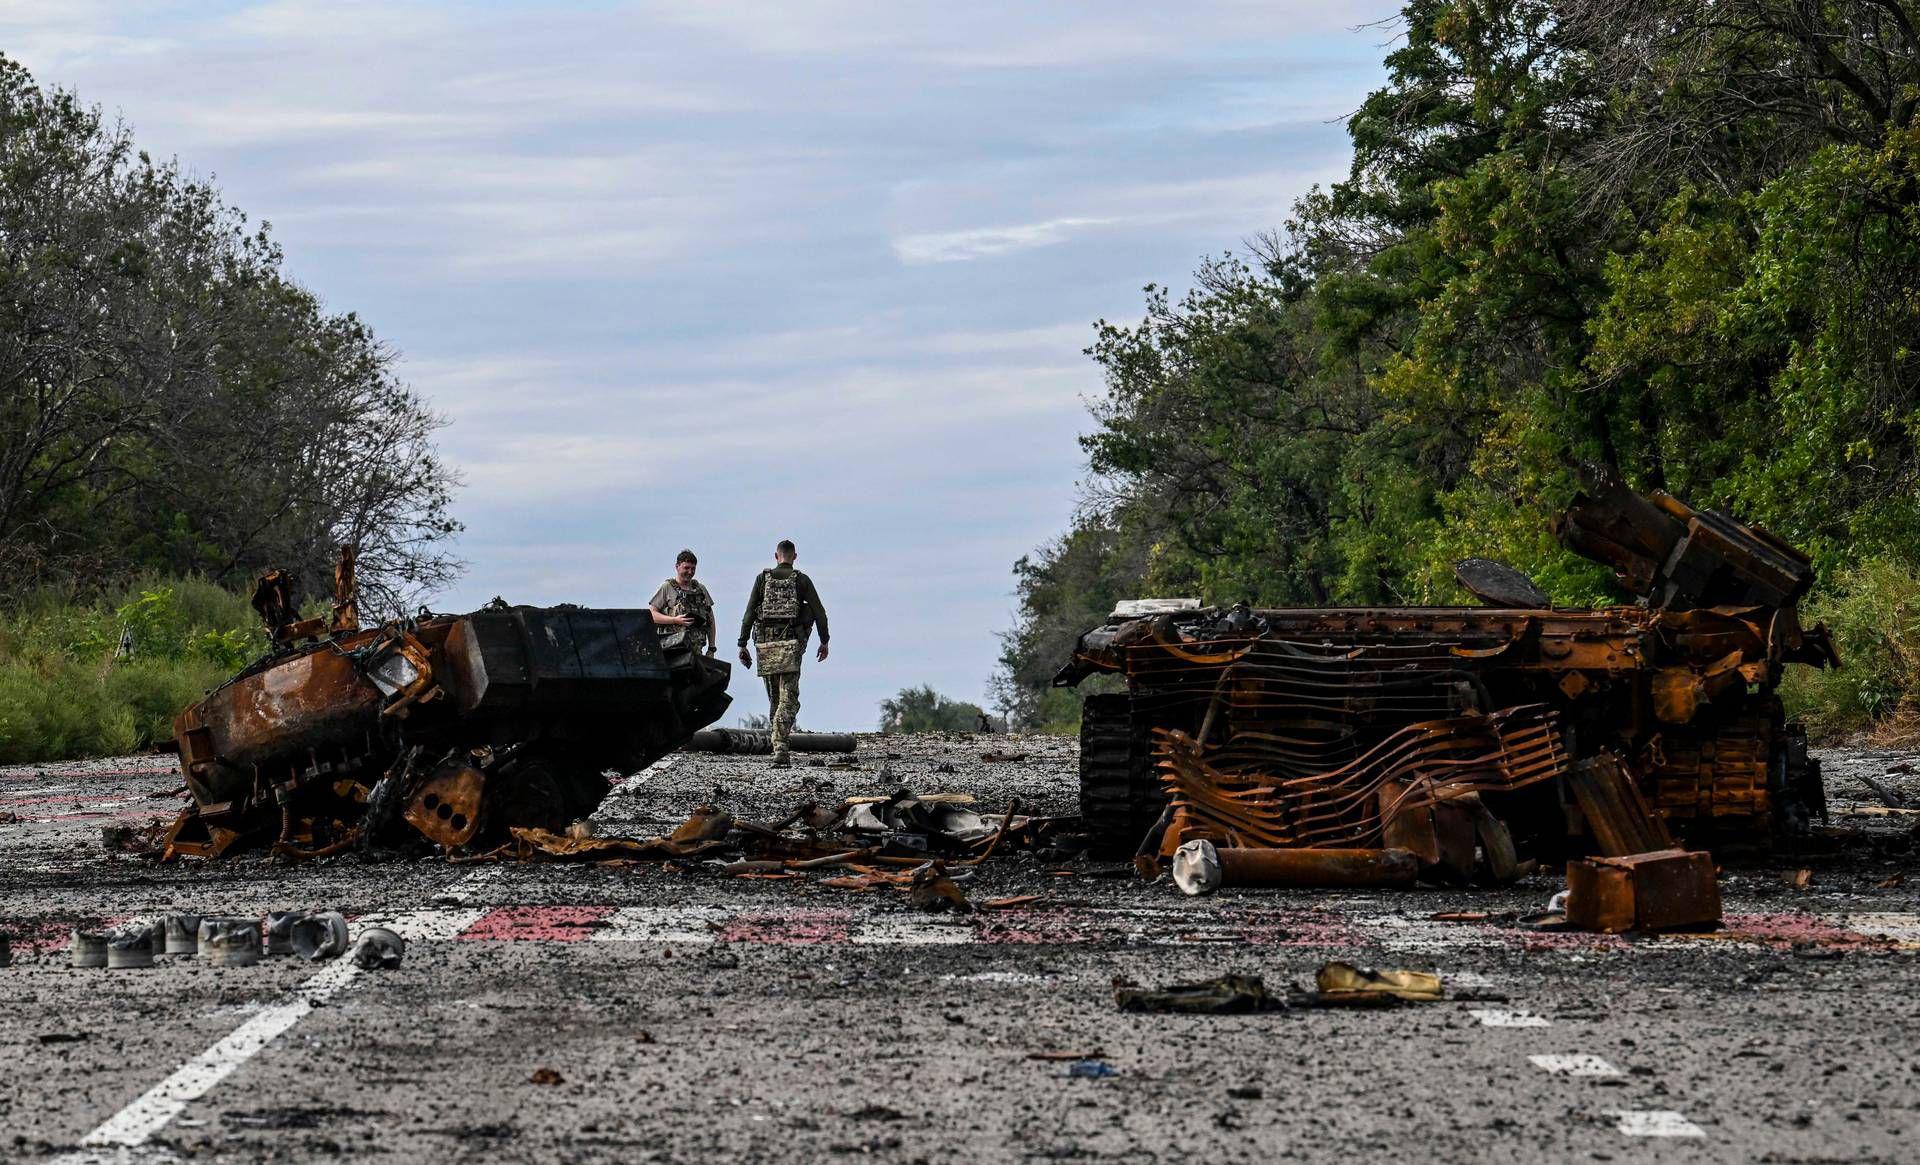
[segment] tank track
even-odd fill
[[[1089,851],[1095,858],[1123,860],[1131,857],[1164,808],[1167,800],[1155,777],[1151,750],[1144,731],[1133,724],[1131,697],[1125,693],[1091,695],[1084,700],[1080,736],[1080,804],[1083,823],[1089,839]]]

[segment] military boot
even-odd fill
[[[791,755],[789,750],[783,748],[772,752],[772,766],[776,768],[786,768],[791,767]]]

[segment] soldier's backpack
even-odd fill
[[[768,622],[788,621],[799,618],[800,610],[796,573],[791,572],[782,578],[770,570],[764,574],[759,615],[759,619]]]

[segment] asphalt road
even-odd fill
[[[332,861],[291,868],[257,860],[165,866],[102,851],[102,824],[145,821],[171,809],[172,773],[156,758],[1,770],[0,929],[13,937],[15,964],[0,973],[0,1160],[75,1160],[902,1161],[1065,1159],[1166,1162],[1295,1160],[1893,1162],[1920,1159],[1920,998],[1913,992],[1920,926],[1914,851],[1911,814],[1881,813],[1858,779],[1915,757],[1850,751],[1825,755],[1835,810],[1829,856],[1730,865],[1723,880],[1729,930],[1720,936],[1639,938],[1534,933],[1497,917],[1541,908],[1558,883],[1543,873],[1510,890],[1316,894],[1242,890],[1198,900],[1073,864],[1009,854],[980,870],[971,896],[1042,895],[1033,906],[964,918],[911,913],[899,893],[631,868]],[[772,818],[795,802],[896,787],[974,792],[989,811],[1018,796],[1025,812],[1071,812],[1074,758],[1070,741],[958,737],[864,740],[856,768],[772,770],[764,759],[681,756],[626,784],[598,815],[603,832],[657,833],[704,800]],[[276,958],[246,969],[164,957],[152,971],[74,970],[66,962],[70,926],[170,911],[243,914],[292,907],[331,907],[400,928],[411,940],[403,966],[384,972]],[[1302,984],[1328,959],[1439,971],[1452,999],[1379,1011],[1298,1010],[1223,1017],[1133,1015],[1114,1007],[1114,977],[1159,984],[1235,971]],[[1493,911],[1486,922],[1434,922],[1435,911]],[[1027,753],[1023,761],[983,763],[984,749]],[[1887,778],[1920,804],[1920,778]]]

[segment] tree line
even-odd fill
[[[0,596],[48,585],[98,590],[150,575],[199,576],[237,588],[266,566],[292,567],[314,592],[328,589],[336,546],[357,545],[364,608],[390,613],[448,580],[459,567],[447,544],[460,527],[448,512],[456,477],[434,452],[433,437],[443,421],[394,374],[394,355],[354,313],[332,312],[288,275],[266,224],[253,225],[210,184],[138,149],[129,130],[63,90],[41,88],[21,65],[0,55]]]
[[[1072,720],[1078,705],[1045,685],[1078,633],[1122,598],[1151,593],[1270,604],[1466,602],[1450,575],[1454,560],[1480,554],[1512,562],[1562,604],[1619,601],[1605,572],[1556,546],[1548,527],[1588,466],[1757,522],[1813,555],[1830,603],[1869,568],[1877,595],[1920,562],[1920,364],[1920,12],[1899,0],[1410,0],[1398,17],[1384,82],[1347,121],[1353,157],[1347,178],[1301,198],[1285,223],[1201,265],[1185,295],[1151,285],[1138,323],[1098,322],[1088,353],[1105,377],[1084,447],[1092,474],[1068,531],[1015,564],[1019,622],[1006,636],[995,696],[1019,724]]]

